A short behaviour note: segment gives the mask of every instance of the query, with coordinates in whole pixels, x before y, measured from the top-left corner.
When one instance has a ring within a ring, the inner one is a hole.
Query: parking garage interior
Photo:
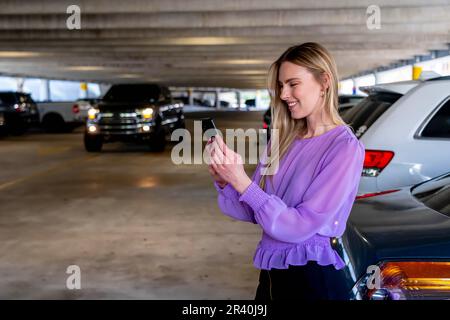
[[[192,133],[195,121],[211,116],[219,129],[265,129],[264,114],[271,105],[267,86],[268,69],[284,50],[293,45],[311,41],[324,45],[335,56],[340,78],[339,93],[343,95],[368,95],[359,88],[398,81],[418,80],[426,74],[450,75],[450,2],[440,0],[377,1],[375,10],[372,1],[280,1],[152,0],[106,1],[0,0],[0,92],[26,92],[36,103],[39,113],[46,108],[67,109],[72,117],[81,100],[100,99],[113,84],[159,83],[169,87],[175,103],[182,105],[187,129]],[[252,258],[261,235],[260,226],[234,220],[222,214],[217,204],[217,193],[205,164],[174,164],[171,158],[176,141],[169,141],[162,152],[149,151],[147,145],[124,142],[106,143],[100,153],[87,152],[83,146],[84,120],[53,133],[42,127],[43,117],[39,122],[20,134],[5,132],[0,139],[0,299],[253,299],[260,271],[253,267]],[[77,265],[81,272],[81,290],[69,290],[67,267]],[[250,176],[256,165],[246,163],[245,169]]]

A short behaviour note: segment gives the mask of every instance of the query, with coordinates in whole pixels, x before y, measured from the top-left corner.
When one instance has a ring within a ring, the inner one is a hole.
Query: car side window
[[[422,137],[445,138],[450,138],[450,98],[438,111],[432,118],[428,123],[422,132]]]

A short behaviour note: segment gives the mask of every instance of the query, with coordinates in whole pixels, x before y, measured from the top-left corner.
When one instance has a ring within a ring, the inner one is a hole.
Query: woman
[[[269,167],[279,163],[278,171],[272,176],[262,175],[260,162],[251,180],[245,173],[240,156],[226,146],[218,135],[208,146],[211,158],[209,170],[215,181],[220,209],[227,215],[239,220],[253,222],[262,228],[263,234],[254,256],[254,265],[261,270],[256,299],[334,299],[337,295],[325,279],[331,275],[338,277],[345,264],[341,258],[332,248],[330,239],[341,236],[344,232],[347,220],[356,195],[364,160],[364,147],[338,114],[338,78],[336,65],[332,57],[324,47],[315,43],[306,43],[287,49],[270,68],[270,85],[273,127],[279,134],[279,145],[272,150],[269,143],[270,160]]]

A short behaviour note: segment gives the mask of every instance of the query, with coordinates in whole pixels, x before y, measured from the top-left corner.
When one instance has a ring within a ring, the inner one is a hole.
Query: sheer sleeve
[[[350,210],[355,198],[361,174],[364,158],[364,146],[354,137],[342,139],[334,144],[326,155],[319,172],[307,188],[302,198],[295,207],[289,207],[277,196],[268,194],[253,182],[241,196],[239,200],[246,203],[253,209],[256,222],[260,224],[264,231],[273,238],[280,241],[298,243],[310,238],[326,225],[339,223],[345,225]],[[295,188],[303,181],[297,181],[294,176],[290,188]],[[346,221],[337,221],[341,219]]]

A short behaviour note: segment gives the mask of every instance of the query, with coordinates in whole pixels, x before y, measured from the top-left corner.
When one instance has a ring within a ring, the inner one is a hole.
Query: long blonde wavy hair
[[[325,80],[325,75],[329,76],[329,85],[327,89],[324,93],[324,111],[329,115],[334,125],[347,125],[338,113],[338,74],[336,64],[329,51],[319,44],[310,42],[288,48],[271,66],[269,70],[268,83],[269,91],[271,98],[271,112],[272,120],[270,129],[278,130],[279,143],[272,147],[270,142],[268,152],[269,160],[267,166],[269,167],[279,163],[296,137],[305,135],[308,131],[306,118],[298,119],[292,119],[285,103],[280,99],[281,89],[279,83],[279,71],[280,67],[283,62],[290,62],[306,68],[314,77],[317,82],[322,84]],[[262,175],[259,183],[260,187],[264,189],[267,175]]]

